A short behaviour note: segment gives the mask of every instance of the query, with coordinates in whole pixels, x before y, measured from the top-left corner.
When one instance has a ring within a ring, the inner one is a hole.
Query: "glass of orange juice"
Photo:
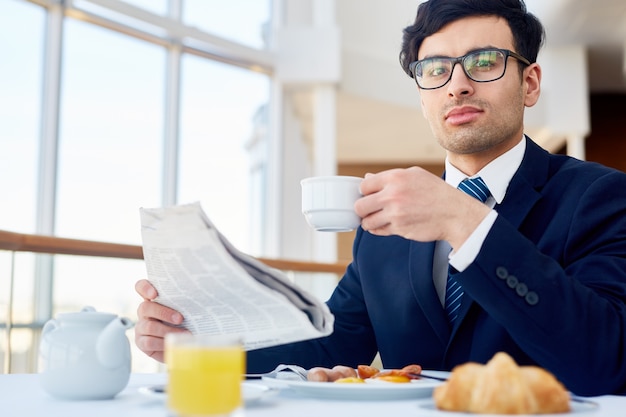
[[[242,407],[241,384],[245,370],[245,354],[243,350],[240,337],[236,335],[195,335],[187,333],[169,333],[165,339],[165,359],[168,374],[167,397],[168,412],[177,417],[204,416],[231,416]]]

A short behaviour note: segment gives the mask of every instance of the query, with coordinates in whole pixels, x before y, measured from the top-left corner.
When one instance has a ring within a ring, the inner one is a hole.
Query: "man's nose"
[[[452,97],[456,97],[473,94],[474,89],[473,82],[466,74],[462,65],[459,61],[453,67],[451,77],[449,81],[447,86],[448,90],[448,95]]]

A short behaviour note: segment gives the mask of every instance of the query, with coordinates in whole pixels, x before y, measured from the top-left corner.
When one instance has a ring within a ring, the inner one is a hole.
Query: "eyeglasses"
[[[440,88],[449,82],[456,64],[460,63],[465,75],[470,79],[476,82],[489,82],[497,80],[504,76],[506,69],[508,58],[513,57],[526,65],[531,65],[530,61],[515,52],[505,49],[499,49],[493,48],[477,50],[460,57],[455,58],[447,57],[434,57],[412,62],[409,67],[417,84],[421,89],[428,90]]]

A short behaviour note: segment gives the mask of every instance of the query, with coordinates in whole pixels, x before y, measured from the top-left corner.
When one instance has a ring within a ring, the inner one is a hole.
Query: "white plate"
[[[431,396],[434,388],[443,382],[433,380],[425,379],[414,380],[409,383],[396,383],[372,380],[368,380],[364,383],[346,383],[316,382],[284,379],[268,376],[264,376],[262,380],[274,387],[289,388],[303,395],[327,399],[350,400],[382,400],[415,399],[423,398]]]
[[[242,382],[242,395],[244,403],[247,406],[256,403],[269,394],[275,391],[267,386],[261,384],[246,382]],[[145,395],[164,400],[166,399],[165,385],[153,385],[139,388],[139,392]]]
[[[578,399],[570,402],[571,409],[570,413],[564,414],[563,413],[557,414],[542,414],[541,417],[556,416],[562,417],[565,415],[576,414],[595,411],[599,411],[599,406],[596,402],[589,400],[582,399]],[[468,413],[458,412],[453,412],[441,410],[437,409],[433,401],[428,401],[420,403],[419,407],[426,410],[435,411],[445,414],[447,416],[468,416]],[[505,415],[499,414],[493,414],[489,416],[503,416]]]

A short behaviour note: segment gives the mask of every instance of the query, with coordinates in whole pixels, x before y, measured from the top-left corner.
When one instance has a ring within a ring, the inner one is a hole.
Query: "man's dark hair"
[[[540,21],[532,14],[528,12],[523,0],[429,0],[419,5],[414,23],[404,29],[402,48],[400,55],[400,63],[403,69],[409,76],[414,77],[409,68],[409,64],[417,59],[419,49],[424,39],[440,30],[447,24],[466,17],[477,16],[499,16],[506,20],[513,34],[515,51],[523,56],[532,63],[536,62],[538,53],[544,41],[545,35],[544,29]]]

